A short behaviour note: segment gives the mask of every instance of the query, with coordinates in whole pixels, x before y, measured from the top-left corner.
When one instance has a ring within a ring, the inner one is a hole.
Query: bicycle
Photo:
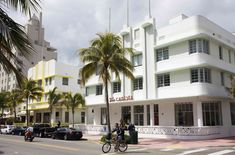
[[[106,139],[104,145],[103,143],[102,149],[103,153],[108,153],[111,149],[112,144],[114,147],[114,149],[115,149],[117,141],[116,138],[114,138],[110,140]],[[117,149],[118,150],[121,152],[125,152],[127,150],[128,146],[128,145],[125,141],[121,141],[121,143],[120,141]]]

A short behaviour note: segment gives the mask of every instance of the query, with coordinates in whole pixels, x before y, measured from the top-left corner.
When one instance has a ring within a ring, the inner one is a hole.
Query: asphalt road
[[[48,138],[35,138],[33,142],[25,142],[22,136],[0,135],[0,155],[103,155],[101,148],[103,144],[99,144],[98,142],[86,140],[85,139],[77,141],[73,141],[55,140]],[[142,147],[138,147],[138,145],[134,146],[129,146],[128,150],[124,153],[117,152],[117,153],[112,150],[105,155],[125,154],[126,155],[188,155],[186,154],[195,155],[235,155],[235,146],[225,147],[202,148],[186,149],[167,148],[155,149],[149,149],[146,145],[146,148]]]

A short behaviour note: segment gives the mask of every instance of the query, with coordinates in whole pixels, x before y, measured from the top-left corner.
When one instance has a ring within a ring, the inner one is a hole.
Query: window
[[[101,85],[97,85],[96,88],[96,95],[102,95],[103,86]]]
[[[88,96],[89,94],[89,88],[91,87],[86,87],[85,90],[85,95]]]
[[[224,73],[222,72],[220,72],[221,80],[221,85],[224,86]]]
[[[43,114],[43,123],[49,123],[50,121],[50,113],[48,112],[44,113]]]
[[[45,84],[47,87],[48,83],[48,78],[46,78],[45,80]]]
[[[65,123],[69,123],[69,112],[65,112]]]
[[[158,104],[154,104],[154,125],[159,125],[159,109]]]
[[[156,51],[156,53],[157,59],[156,57],[157,62],[160,61],[164,60],[169,59],[169,56],[168,47],[163,48],[159,49]]]
[[[233,102],[234,103],[230,103],[230,107],[231,117],[231,121],[232,125],[235,125],[235,103]]]
[[[219,57],[222,61],[223,59],[223,51],[222,46],[219,46]]]
[[[81,123],[85,123],[85,112],[81,112]]]
[[[175,125],[178,126],[192,126],[194,125],[193,118],[193,104],[191,103],[176,103],[175,106]]]
[[[231,52],[232,51],[228,50],[229,62],[230,64],[231,62]]]
[[[107,118],[106,114],[107,114],[106,108],[101,108],[101,125],[106,125],[107,123],[107,122],[106,116]]]
[[[140,78],[136,78],[133,82],[133,89],[135,90],[139,90],[143,89],[143,78],[142,77]]]
[[[211,82],[211,80],[210,69],[206,68],[194,68],[196,69],[191,69],[191,83],[200,82],[212,83]]]
[[[49,80],[49,85],[53,84],[52,83],[52,77],[50,77]]]
[[[222,118],[221,107],[221,103],[219,102],[203,102],[202,104],[203,120],[203,125],[206,126],[215,126],[222,125]]]
[[[68,85],[69,81],[69,79],[67,78],[62,78],[62,85]]]
[[[157,85],[158,83],[157,87],[171,86],[170,85],[170,75],[168,74],[161,74],[163,75],[158,75],[157,78]]]
[[[142,54],[137,54],[139,55],[134,55],[132,58],[132,62],[134,67],[141,66],[142,66]]]
[[[42,80],[38,80],[38,86],[41,87],[42,85]]]
[[[139,106],[134,106],[134,124],[137,125],[143,126],[144,124],[144,106],[142,105],[137,105]]]
[[[121,83],[119,82],[113,82],[113,93],[116,93],[121,92]]]
[[[190,54],[195,53],[204,53],[209,54],[209,41],[204,39],[193,39],[195,40],[190,40],[189,43],[189,52]]]
[[[79,84],[81,84],[81,80],[79,78],[77,81],[77,84],[81,85]]]
[[[140,29],[135,29],[134,32],[134,40],[138,40],[140,36]]]
[[[146,105],[147,111],[147,125],[150,125],[150,105]]]
[[[129,106],[123,106],[122,108],[121,106],[122,117],[121,117],[126,124],[130,124],[131,122],[131,107]]]
[[[41,123],[41,113],[36,113],[36,123]]]

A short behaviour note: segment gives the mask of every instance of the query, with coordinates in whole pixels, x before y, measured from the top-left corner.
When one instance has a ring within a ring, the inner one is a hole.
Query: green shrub
[[[126,134],[124,136],[126,143],[130,144],[130,136]],[[103,135],[100,140],[101,142],[105,142],[106,138],[107,140],[107,135]],[[116,136],[116,134],[112,134],[112,138],[115,138]]]

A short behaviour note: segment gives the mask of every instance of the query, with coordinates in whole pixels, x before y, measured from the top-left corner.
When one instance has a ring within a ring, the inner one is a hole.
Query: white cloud
[[[43,23],[45,30],[46,39],[52,43],[50,44],[58,49],[59,56],[59,60],[71,64],[78,64],[78,59],[75,58],[75,53],[77,49],[89,46],[89,41],[94,38],[96,33],[103,32],[108,29],[108,8],[112,7],[112,19],[111,30],[114,32],[118,32],[126,22],[126,0],[44,0],[42,6],[43,10]],[[151,6],[152,16],[156,18],[157,28],[167,24],[169,19],[174,17],[182,13],[191,16],[200,14],[205,16],[226,29],[230,31],[235,31],[235,22],[231,22],[235,15],[234,8],[235,4],[235,0],[225,0],[221,1],[209,0],[151,0],[152,8]],[[134,25],[142,21],[148,14],[148,0],[130,0],[130,25]],[[13,16],[21,23],[25,22],[25,18],[22,18],[21,15],[16,15],[14,12]]]

